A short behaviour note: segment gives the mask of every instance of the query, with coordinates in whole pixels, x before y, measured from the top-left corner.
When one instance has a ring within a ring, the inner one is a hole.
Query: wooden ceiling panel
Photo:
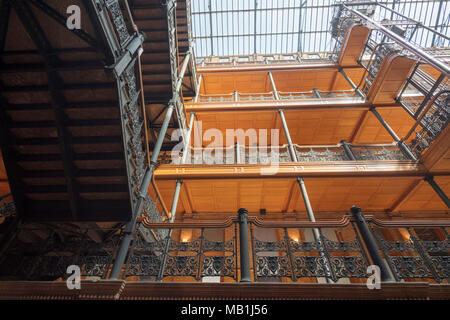
[[[315,70],[277,71],[273,71],[273,77],[277,90],[283,92],[299,92],[310,91],[314,88],[322,91],[337,90],[347,90],[352,88],[342,75],[338,75],[337,69],[317,69]],[[272,88],[267,72],[238,72],[234,73],[204,73],[200,94],[206,95],[223,94],[230,94],[236,91],[243,93],[258,93],[271,92]],[[363,72],[363,68],[350,68],[345,70],[354,83],[358,84]]]
[[[355,143],[389,143],[393,141],[393,139],[372,112],[368,112],[366,118],[362,124],[354,140]],[[405,136],[414,124],[415,122],[413,118],[401,107],[384,107],[382,108],[377,108],[378,112],[382,117],[394,131],[400,139]]]
[[[340,178],[306,178],[305,183],[312,207],[315,212],[344,212],[354,205],[360,206],[365,211],[383,211],[388,210],[398,203],[402,202],[396,211],[419,211],[446,210],[445,205],[430,186],[419,177],[367,177],[363,178],[351,177],[344,177]],[[187,198],[192,205],[192,213],[220,213],[231,214],[237,212],[238,208],[245,207],[251,213],[259,213],[260,209],[266,209],[267,213],[290,212],[306,212],[304,202],[295,179],[291,178],[274,179],[268,178],[258,179],[210,179],[185,181],[187,187],[181,191],[180,198]],[[175,182],[159,180],[157,182],[161,195],[170,210]],[[450,194],[450,176],[439,176],[434,179],[446,193]],[[182,200],[178,202],[177,213],[182,214],[185,210]],[[418,184],[418,187],[410,191],[413,184]]]
[[[442,200],[427,182],[423,181],[410,193],[409,193],[407,197],[404,202],[397,208],[401,211],[418,210],[448,210],[445,204]],[[448,195],[450,194],[450,176],[441,176],[433,178],[435,181],[444,192]]]

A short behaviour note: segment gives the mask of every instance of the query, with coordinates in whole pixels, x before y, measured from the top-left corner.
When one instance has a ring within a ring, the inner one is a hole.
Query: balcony
[[[120,278],[129,281],[138,281],[148,285],[152,283],[189,283],[216,284],[218,290],[227,283],[239,282],[287,285],[290,291],[289,284],[322,284],[337,285],[365,285],[369,276],[367,269],[369,265],[378,265],[382,288],[386,285],[399,286],[413,282],[436,284],[448,284],[450,276],[449,262],[450,252],[450,222],[446,220],[382,220],[370,215],[364,217],[358,209],[352,209],[352,215],[345,215],[340,220],[302,221],[270,221],[247,215],[242,209],[238,217],[230,217],[226,220],[192,221],[171,224],[153,223],[147,218],[141,219],[134,234],[134,239]],[[74,264],[81,266],[82,278],[88,280],[108,278],[118,241],[116,235],[100,244],[80,235],[70,237],[60,241],[50,235],[45,242],[46,253],[38,256],[43,244],[24,245],[20,238],[16,239],[0,263],[0,273],[2,280],[15,280],[24,279],[33,280],[60,281],[67,278],[66,267]],[[20,267],[11,269],[12,264]],[[21,232],[31,232],[25,228]]]

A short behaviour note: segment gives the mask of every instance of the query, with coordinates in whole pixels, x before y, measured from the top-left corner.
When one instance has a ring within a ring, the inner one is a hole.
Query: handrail
[[[415,123],[405,137],[400,140],[400,141],[404,141],[403,142],[407,140],[415,130],[429,110],[439,96],[445,93],[449,94],[450,92],[450,90],[443,90],[433,96],[433,98],[429,101],[428,105],[424,109],[418,118]]]
[[[349,215],[345,215],[339,220],[325,220],[313,222],[309,221],[277,221],[263,220],[256,216],[249,216],[248,221],[258,227],[265,228],[343,228],[355,221],[354,217]],[[191,222],[175,222],[170,224],[164,223],[152,223],[144,218],[141,221],[145,227],[150,229],[155,228],[185,229],[206,228],[225,228],[230,227],[233,223],[238,222],[238,216],[232,216],[222,220],[207,220]],[[372,215],[365,215],[366,221],[374,224],[380,227],[389,228],[422,227],[450,227],[450,220],[404,220],[392,221],[382,220]]]
[[[336,143],[338,144],[326,145],[305,145],[293,144],[293,146],[300,149],[317,148],[338,148],[342,146],[342,143]],[[364,144],[356,144],[348,143],[350,146],[358,148],[359,147],[396,147],[397,145],[396,143],[392,143]],[[224,150],[226,149],[230,149],[234,148],[234,144],[229,146],[225,146],[197,147],[189,146],[190,150],[203,150],[216,149],[220,148]],[[262,147],[283,149],[288,147],[288,144],[284,144],[275,146],[268,145],[266,146],[240,146],[241,148],[250,149],[257,149]]]

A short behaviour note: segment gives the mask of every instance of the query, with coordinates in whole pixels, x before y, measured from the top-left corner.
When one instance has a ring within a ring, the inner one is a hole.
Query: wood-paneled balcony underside
[[[342,161],[340,162],[320,163],[316,162],[304,163],[280,163],[277,172],[263,171],[262,166],[246,164],[241,165],[161,165],[155,172],[155,183],[166,206],[170,207],[175,187],[175,179],[183,179],[177,212],[186,214],[205,213],[234,213],[243,206],[251,213],[259,213],[262,208],[268,213],[306,212],[296,177],[303,177],[313,209],[316,213],[316,217],[320,219],[320,212],[347,212],[352,205],[358,205],[365,211],[391,212],[410,211],[436,211],[445,212],[449,209],[424,179],[426,171],[422,165],[409,161]],[[446,193],[450,194],[450,175],[435,176],[435,180]],[[149,192],[155,197],[154,190],[150,187]]]
[[[335,300],[358,299],[366,300],[377,299],[447,299],[450,294],[450,285],[436,285],[420,282],[390,283],[383,283],[380,290],[369,290],[365,284],[312,284],[260,283],[256,284],[248,283],[176,283],[128,282],[121,280],[114,281],[108,280],[95,281],[81,280],[81,290],[69,290],[65,282],[26,282],[4,281],[0,283],[0,299],[109,299],[113,300],[158,299],[206,299],[210,300],[223,299],[231,300],[236,299],[274,299],[281,300],[304,299],[331,299]]]

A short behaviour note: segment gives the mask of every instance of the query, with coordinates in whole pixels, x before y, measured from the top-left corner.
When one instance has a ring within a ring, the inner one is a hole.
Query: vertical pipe
[[[242,163],[241,160],[240,146],[239,142],[236,142],[235,145],[235,159],[236,157],[235,162],[236,164],[240,164]]]
[[[275,84],[273,77],[272,72],[269,71],[268,74],[272,88],[274,94],[275,100],[280,100],[280,97]]]
[[[171,216],[169,222],[169,223],[173,223],[175,219],[176,211],[180,193],[180,191],[182,183],[182,179],[177,179],[176,181],[176,185],[171,208]]]
[[[321,100],[322,98],[319,92],[316,88],[313,88],[313,92],[316,97],[316,98]]]
[[[294,162],[298,162],[297,156],[292,142],[287,124],[285,118],[284,113],[282,109],[278,109],[279,112],[283,127],[284,132],[288,143],[289,153],[290,151],[291,160]]]
[[[248,212],[246,208],[241,208],[238,210],[239,232],[240,253],[240,257],[241,277],[240,282],[251,282],[250,264],[249,255],[249,247],[248,224]]]
[[[307,212],[310,222],[316,222],[315,218],[309,199],[303,177],[297,177],[297,181],[299,185]],[[298,161],[297,156],[294,149],[290,135],[284,115],[283,109],[279,109],[279,111],[285,134],[287,140],[292,161],[296,162]],[[317,228],[313,228],[313,233],[314,237],[317,242],[321,241],[320,231]],[[320,255],[324,261],[328,261],[325,255],[323,248],[320,248]],[[327,273],[331,275],[331,271],[328,263],[326,263]],[[330,280],[327,276],[326,281],[331,284],[331,278]]]
[[[238,102],[239,100],[239,96],[238,91],[234,91],[234,93],[233,98],[235,102]]]
[[[450,210],[450,203],[449,199],[445,193],[434,180],[434,178],[432,175],[428,175],[423,179],[428,182],[433,189],[439,196],[443,201]]]
[[[184,151],[182,159],[181,158],[182,164],[186,163],[188,155],[190,154],[190,142],[192,133],[193,123],[195,116],[195,112],[191,112],[190,115],[189,129],[187,134],[185,143],[184,147]]]
[[[395,132],[387,123],[381,116],[373,106],[369,110],[373,113],[383,126],[388,132],[397,144],[402,152],[410,159],[413,160],[417,160],[415,156],[411,151],[405,144],[397,135]]]
[[[176,85],[175,92],[177,93],[180,89],[183,81],[184,75],[188,65],[188,63],[191,57],[191,47],[186,54],[182,67],[180,71],[179,77]]]
[[[347,157],[351,160],[357,160],[352,151],[350,145],[345,141],[347,140],[341,140],[341,144]]]
[[[195,103],[198,102],[201,86],[203,75],[201,74],[200,73],[196,89],[196,92],[194,100]]]
[[[129,246],[132,239],[132,235],[135,228],[137,218],[138,218],[142,208],[144,198],[148,195],[148,189],[157,161],[160,150],[174,109],[174,104],[170,102],[159,134],[153,150],[152,156],[150,161],[150,165],[145,174],[138,193],[138,198],[130,220],[126,225],[124,231],[123,229],[124,236],[122,240],[110,275],[110,279],[118,279],[122,268],[125,261]]]
[[[367,225],[365,218],[361,211],[361,207],[353,206],[350,210],[355,220],[358,229],[365,244],[369,254],[373,262],[380,268],[381,275],[381,280],[384,282],[389,282],[394,281],[389,270],[388,266],[382,258],[375,240]]]

